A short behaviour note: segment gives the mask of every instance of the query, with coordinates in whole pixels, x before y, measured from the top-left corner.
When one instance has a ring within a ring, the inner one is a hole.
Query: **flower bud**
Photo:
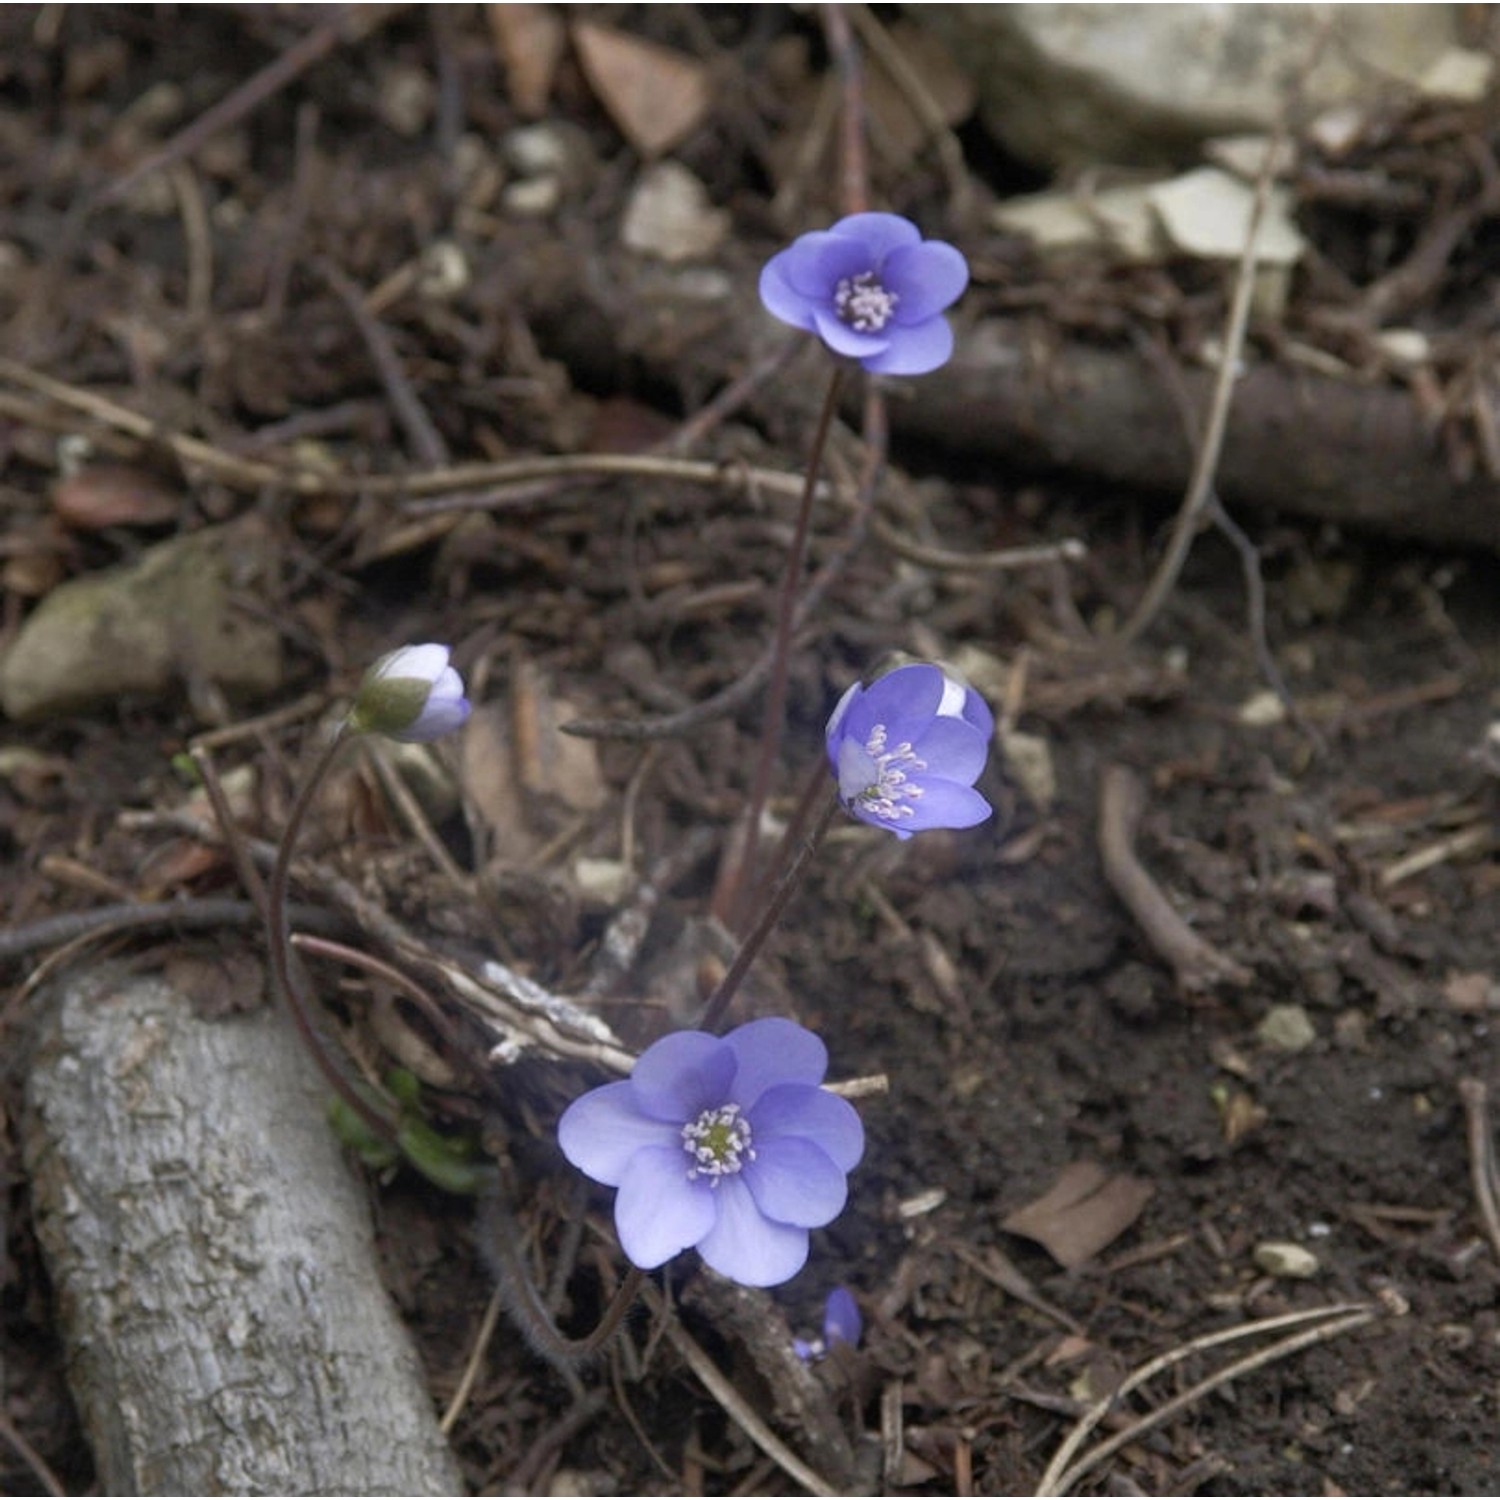
[[[438,643],[404,647],[381,658],[365,674],[347,722],[355,733],[377,733],[404,742],[430,741],[460,727],[471,712],[460,674],[449,665],[450,647]]]

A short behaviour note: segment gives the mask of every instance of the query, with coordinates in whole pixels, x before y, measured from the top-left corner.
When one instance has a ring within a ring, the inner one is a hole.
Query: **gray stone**
[[[185,682],[211,684],[231,696],[255,697],[271,694],[282,684],[281,639],[267,609],[257,609],[250,603],[274,563],[269,535],[257,520],[203,530],[153,546],[132,563],[71,580],[55,588],[28,619],[0,665],[0,710],[17,721],[41,721],[125,696],[162,697]]]
[[[1294,85],[1300,101],[1317,109],[1353,100],[1374,105],[1393,89],[1416,88],[1431,65],[1456,42],[1456,4],[1159,5],[1082,3],[987,5],[935,4],[909,7],[917,22],[934,26],[978,83],[981,114],[988,128],[1018,156],[1043,165],[1065,167],[1100,161],[1149,163],[1190,160],[1202,139],[1218,134],[1273,128]]]

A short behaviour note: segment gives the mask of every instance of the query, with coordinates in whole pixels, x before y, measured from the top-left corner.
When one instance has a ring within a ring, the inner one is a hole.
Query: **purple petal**
[[[879,768],[870,753],[857,740],[845,739],[840,743],[834,768],[841,799],[847,804],[879,781]]]
[[[869,268],[876,268],[888,256],[903,247],[917,246],[921,241],[921,232],[915,224],[901,216],[880,212],[869,212],[847,216],[837,222],[830,231],[834,235],[858,241],[869,253]]]
[[[943,694],[944,678],[940,668],[926,664],[913,664],[898,668],[881,677],[868,687],[846,712],[842,727],[846,735],[864,744],[877,723],[889,725],[898,720],[926,719],[935,714]]]
[[[923,322],[946,309],[964,292],[969,280],[969,269],[964,257],[955,247],[940,241],[929,241],[893,251],[881,266],[881,284],[898,297],[894,318],[898,325],[909,326]]]
[[[788,253],[784,251],[770,260],[762,270],[759,283],[760,299],[767,310],[780,320],[793,326],[811,332],[817,328],[813,314],[814,299],[810,299],[799,292],[787,281],[781,264],[782,256]]]
[[[846,1287],[840,1286],[833,1289],[826,1300],[823,1330],[824,1341],[829,1345],[840,1342],[857,1347],[862,1334],[862,1318],[852,1293]]]
[[[726,1101],[726,1091],[735,1071],[735,1057],[721,1039],[696,1030],[671,1033],[648,1048],[638,1061],[629,1081],[641,1112],[655,1119],[681,1124],[697,1117],[703,1110],[720,1106]]]
[[[762,1213],[776,1222],[810,1228],[827,1224],[841,1212],[847,1200],[846,1176],[817,1145],[801,1137],[791,1136],[755,1143],[756,1158],[745,1165],[742,1175]]]
[[[714,1227],[721,1191],[711,1188],[707,1178],[687,1179],[687,1158],[680,1145],[670,1148],[647,1148],[633,1156],[622,1179],[615,1205],[615,1221],[622,1248],[633,1265],[649,1271],[683,1250],[699,1243]]]
[[[983,770],[988,752],[988,742],[975,727],[964,720],[955,718],[936,718],[925,727],[913,743],[915,752],[926,764],[927,772],[912,772],[912,779],[924,785],[929,777],[947,781],[972,784]]]
[[[858,1113],[847,1100],[822,1088],[788,1084],[768,1089],[748,1114],[754,1146],[758,1151],[762,1143],[789,1137],[803,1137],[817,1145],[838,1168],[847,1173],[859,1163],[864,1151],[864,1132]]]
[[[681,1153],[680,1126],[647,1117],[640,1112],[631,1082],[626,1081],[598,1087],[573,1102],[564,1113],[558,1124],[558,1141],[567,1160],[597,1182],[610,1186],[618,1186],[632,1157],[642,1149],[673,1146]]]
[[[994,716],[985,699],[974,689],[950,677],[949,685],[958,687],[964,694],[959,716],[977,730],[988,745],[994,733]]]
[[[911,815],[902,818],[900,825],[882,824],[902,836],[932,828],[964,829],[982,823],[992,815],[993,809],[984,797],[971,787],[952,782],[936,780],[923,782],[923,796],[907,804],[912,810]],[[865,821],[878,821],[866,817]]]
[[[772,1286],[788,1280],[800,1270],[807,1260],[809,1240],[807,1229],[771,1221],[761,1213],[742,1177],[723,1177],[714,1192],[717,1200],[717,1219],[710,1232],[696,1244],[700,1254],[710,1267],[735,1281],[748,1286]]]
[[[836,743],[840,739],[843,720],[851,705],[863,694],[862,684],[854,683],[843,694],[829,718],[825,730],[825,739],[831,760],[836,756]]]
[[[723,1040],[732,1051],[738,1065],[726,1098],[748,1112],[768,1088],[783,1084],[818,1085],[825,1075],[828,1058],[826,1046],[813,1032],[785,1018],[771,1017],[745,1024],[728,1033]]]
[[[888,819],[880,816],[867,806],[859,803],[849,802],[846,807],[851,816],[870,825],[892,833],[902,841],[909,839],[914,831],[911,827],[909,819]]]
[[[791,290],[831,308],[834,290],[840,280],[873,270],[876,263],[874,255],[861,243],[829,232],[820,231],[802,235],[789,247],[772,258]]]
[[[890,335],[883,333],[878,335],[859,333],[830,310],[815,307],[814,314],[817,333],[827,346],[836,353],[861,360],[879,356],[888,350],[891,340]],[[892,333],[903,332],[893,327]]]
[[[871,373],[897,375],[918,375],[928,373],[946,363],[953,353],[954,333],[945,318],[938,316],[923,323],[908,327],[898,322],[888,325],[889,347],[885,352],[861,358],[860,362],[865,370]]]

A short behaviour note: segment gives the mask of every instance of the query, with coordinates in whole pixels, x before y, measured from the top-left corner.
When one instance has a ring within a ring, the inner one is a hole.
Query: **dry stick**
[[[738,410],[765,384],[788,366],[807,345],[803,337],[794,336],[727,385],[685,422],[660,446],[659,451],[676,455],[691,447]]]
[[[799,475],[737,465],[650,455],[616,454],[551,455],[483,463],[460,464],[408,475],[357,475],[304,468],[242,457],[188,435],[162,429],[157,422],[101,395],[49,377],[19,361],[0,355],[0,378],[143,441],[164,445],[184,464],[194,464],[222,482],[243,489],[282,488],[300,495],[335,495],[406,501],[405,510],[418,515],[449,509],[485,509],[503,502],[467,493],[434,503],[431,497],[525,483],[534,480],[582,476],[648,478],[741,491],[750,480],[765,493],[799,496],[804,484]]]
[[[758,851],[760,825],[782,737],[798,591],[801,581],[814,495],[844,375],[841,362],[834,367],[814,433],[792,537],[781,579],[771,654],[770,678],[758,751],[744,819],[744,828],[738,854],[732,859],[711,903],[711,915],[728,926],[733,926],[741,892],[752,882]]]
[[[196,175],[185,162],[176,162],[169,168],[168,177],[182,219],[188,266],[186,303],[189,317],[195,324],[203,324],[212,309],[213,263],[211,230],[202,190]]]
[[[1140,602],[1113,639],[1120,646],[1130,645],[1151,624],[1175,586],[1199,522],[1213,492],[1213,481],[1223,444],[1247,326],[1255,279],[1257,242],[1283,137],[1279,132],[1267,146],[1257,179],[1245,240],[1238,267],[1220,355],[1220,363],[1208,417],[1184,498],[1166,551]]]
[[[1087,546],[1079,539],[1067,538],[1055,543],[1041,544],[973,553],[960,553],[918,542],[882,519],[876,518],[874,522],[875,538],[894,553],[904,559],[935,570],[990,572],[1018,571],[1025,568],[1083,561],[1088,555]]]
[[[429,468],[447,467],[451,461],[448,447],[419,400],[406,376],[392,342],[382,326],[369,311],[359,288],[332,262],[320,257],[315,263],[317,269],[345,307],[372,359],[392,406],[417,458]]]
[[[1321,754],[1326,751],[1326,740],[1299,709],[1271,652],[1265,605],[1265,589],[1258,549],[1227,511],[1212,484],[1204,507],[1208,516],[1239,556],[1246,593],[1247,621],[1257,663],[1263,677],[1275,693],[1292,721]],[[1192,454],[1194,439],[1194,412],[1178,371],[1155,340],[1139,335],[1136,345],[1160,374],[1181,420],[1188,453]]]
[[[312,954],[348,965],[383,981],[412,1001],[441,1035],[455,1057],[459,1058],[472,1077],[487,1081],[480,1066],[469,1058],[453,1022],[434,996],[409,975],[394,965],[349,945],[308,933],[294,932],[290,940],[295,950]]]
[[[399,1138],[393,1110],[376,1108],[348,1079],[333,1060],[312,1019],[311,1006],[291,944],[287,907],[287,897],[293,851],[314,796],[346,740],[346,726],[340,726],[303,782],[288,817],[278,849],[267,894],[266,929],[274,977],[302,1041],[333,1090],[378,1139],[398,1146]]]
[[[384,746],[368,740],[365,749],[384,790],[397,809],[409,832],[416,837],[446,880],[458,890],[469,891],[473,883],[456,862],[438,837],[415,795],[390,761]]]
[[[835,1496],[840,1493],[787,1448],[676,1319],[666,1316],[667,1309],[661,1295],[653,1285],[646,1283],[642,1288],[645,1299],[654,1313],[661,1317],[667,1338],[710,1394],[761,1451],[814,1496]]]
[[[197,898],[111,904],[84,911],[67,912],[23,926],[0,930],[0,963],[50,948],[117,933],[163,928],[196,931],[228,926],[248,925],[261,917],[261,910],[254,901],[232,898]],[[300,925],[329,929],[328,914],[313,907],[294,907]]]
[[[1327,741],[1317,727],[1310,722],[1297,705],[1271,652],[1266,622],[1265,591],[1259,550],[1229,514],[1215,492],[1211,489],[1207,512],[1220,532],[1231,544],[1239,556],[1246,594],[1248,621],[1254,651],[1262,676],[1269,684],[1292,721],[1320,754],[1327,752]]]
[[[737,992],[749,969],[797,888],[838,807],[836,789],[830,784],[824,807],[809,837],[792,860],[749,934],[745,937],[729,967],[706,1004],[698,1025],[701,1030],[711,1031],[718,1023]]]
[[[190,747],[189,753],[207,794],[223,840],[243,890],[263,916],[266,905],[266,889],[247,847],[244,836],[235,821],[233,812],[222,786],[209,747],[195,740]]]
[[[94,206],[103,207],[123,197],[137,182],[159,169],[187,158],[213,136],[243,119],[341,43],[361,40],[404,7],[389,5],[355,7],[340,5],[327,17],[268,64],[101,192]]]
[[[868,209],[869,177],[863,130],[866,119],[861,58],[842,4],[824,4],[820,11],[825,38],[838,73],[843,105],[840,117],[840,202],[846,216]]]
[[[1481,1219],[1494,1254],[1500,1260],[1500,1177],[1497,1173],[1494,1147],[1488,1112],[1488,1092],[1485,1084],[1476,1078],[1465,1078],[1458,1081],[1459,1093],[1465,1109],[1473,1188]]]
[[[0,1411],[0,1434],[14,1448],[18,1455],[32,1471],[48,1495],[64,1498],[67,1493],[54,1472],[42,1457],[21,1434],[7,1415]]]
[[[439,1430],[446,1436],[450,1434],[470,1395],[477,1380],[481,1366],[498,1322],[503,1305],[503,1296],[498,1286],[492,1294],[484,1313],[474,1344],[457,1388],[439,1423]]]
[[[1138,922],[1155,952],[1172,966],[1180,989],[1196,993],[1220,982],[1245,985],[1254,977],[1249,970],[1220,952],[1192,931],[1136,856],[1133,843],[1146,800],[1140,779],[1123,766],[1109,765],[1101,773],[1097,839],[1105,874],[1114,891]]]
[[[1377,1311],[1364,1304],[1341,1304],[1241,1326],[1191,1342],[1143,1366],[1124,1381],[1117,1390],[1087,1411],[1049,1466],[1035,1493],[1039,1496],[1063,1496],[1088,1472],[1120,1449],[1217,1388],[1307,1348],[1374,1321]],[[1262,1350],[1234,1362],[1182,1392],[1096,1446],[1070,1467],[1064,1467],[1088,1432],[1099,1423],[1119,1399],[1156,1374],[1190,1355],[1229,1341],[1318,1318],[1327,1318],[1316,1327],[1293,1334]]]
[[[969,215],[972,197],[962,146],[925,83],[908,61],[905,55],[867,5],[860,3],[845,7],[861,41],[886,71],[905,97],[928,136],[936,144],[939,163],[948,187],[952,212],[961,224]]]

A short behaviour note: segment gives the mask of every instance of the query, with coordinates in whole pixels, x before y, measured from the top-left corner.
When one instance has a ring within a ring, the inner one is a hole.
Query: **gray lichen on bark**
[[[267,1008],[215,1022],[197,1019],[183,996],[161,982],[108,971],[60,983],[44,1000],[47,1010],[29,1077],[25,1146],[40,1240],[56,1290],[72,1385],[106,1492],[143,1494],[456,1494],[463,1484],[437,1426],[414,1348],[380,1283],[367,1202],[325,1123],[320,1083],[281,1015]]]

